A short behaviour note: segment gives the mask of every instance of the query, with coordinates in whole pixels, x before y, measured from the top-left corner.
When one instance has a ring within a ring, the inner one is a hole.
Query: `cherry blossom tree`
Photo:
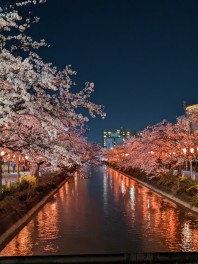
[[[1,9],[0,24],[0,130],[1,135],[0,142],[0,147],[5,148],[22,153],[29,153],[32,162],[37,165],[37,169],[42,164],[48,162],[53,166],[66,167],[78,166],[89,161],[88,157],[93,159],[93,153],[90,145],[83,137],[85,123],[89,120],[88,116],[83,115],[78,111],[82,108],[86,108],[91,117],[98,115],[104,117],[103,107],[92,103],[89,99],[94,89],[94,84],[87,82],[81,91],[73,93],[71,89],[74,84],[71,77],[77,73],[71,69],[71,66],[66,66],[64,70],[59,70],[50,63],[44,63],[42,59],[32,50],[46,45],[45,41],[41,40],[40,42],[34,41],[26,33],[29,27],[40,20],[36,17],[32,19],[28,18],[24,20],[15,8],[29,4],[35,4],[42,1],[27,0],[27,1],[18,2],[14,5],[10,5]],[[14,51],[23,51],[22,56],[18,56]]]
[[[0,50],[1,52],[5,50],[12,52],[19,51],[28,52],[32,49],[37,49],[43,46],[47,46],[45,40],[35,41],[27,34],[28,29],[35,23],[38,23],[39,19],[37,16],[31,17],[31,12],[29,12],[28,17],[24,18],[19,14],[18,9],[21,7],[29,5],[33,5],[45,2],[41,0],[38,1],[34,0],[30,0],[26,1],[16,1],[15,4],[11,4],[8,2],[5,4],[2,3],[0,9]]]
[[[189,134],[184,125],[179,121],[174,125],[165,121],[164,121],[156,125],[148,127],[141,132],[141,137],[131,137],[122,148],[122,155],[118,154],[120,151],[120,147],[116,147],[115,149],[106,151],[105,155],[108,158],[109,162],[114,164],[122,169],[137,168],[147,173],[147,175],[153,175],[155,177],[159,177],[166,174],[172,174],[175,169],[181,171],[184,167],[186,161],[192,162],[193,161],[197,161],[197,132],[196,130]],[[196,119],[194,115],[188,118],[188,122],[193,123]]]

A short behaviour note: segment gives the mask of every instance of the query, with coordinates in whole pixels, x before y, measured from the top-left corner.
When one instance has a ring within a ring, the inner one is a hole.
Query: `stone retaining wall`
[[[166,198],[185,207],[196,213],[198,213],[198,207],[193,206],[187,202],[186,202],[171,194],[165,192],[149,184],[134,177],[128,174],[108,165],[111,168],[126,176],[143,185],[155,192]]]

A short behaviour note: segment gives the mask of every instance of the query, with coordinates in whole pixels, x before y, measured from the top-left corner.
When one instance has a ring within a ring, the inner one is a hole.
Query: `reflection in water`
[[[133,185],[131,188],[130,186],[130,193],[131,207],[132,210],[135,210],[135,190]]]
[[[115,171],[104,166],[96,170],[92,170],[92,177],[75,177],[71,178],[70,183],[66,183],[58,192],[38,213],[20,233],[1,251],[0,255],[28,255],[61,254],[110,253],[123,252],[146,252],[189,251],[198,251],[198,220],[193,214],[152,192],[134,181]]]
[[[108,211],[108,206],[107,191],[107,183],[108,175],[105,175],[107,176],[103,178],[103,199],[104,203],[103,201],[104,206],[104,210],[107,215]]]
[[[32,249],[33,241],[31,235],[32,232],[34,227],[33,223],[31,221],[28,226],[24,227],[23,232],[16,236],[14,240],[9,243],[5,249],[5,250],[2,251],[3,254],[1,255],[31,255],[33,254]]]
[[[57,203],[55,198],[53,198],[49,204],[47,208],[47,206],[44,208],[46,209],[41,211],[36,220],[37,220],[36,226],[37,228],[37,235],[40,240],[43,241],[42,246],[42,251],[47,252],[56,252],[56,247],[54,243],[53,242],[58,236],[58,222],[57,224],[58,218],[58,208]]]
[[[11,241],[1,253],[1,255],[32,255],[35,249],[39,250],[41,254],[53,253],[57,252],[57,247],[55,241],[57,237],[58,233],[58,223],[57,225],[58,217],[58,213],[56,200],[54,198],[48,203],[44,207],[39,213],[36,218],[32,219],[28,225]],[[38,239],[40,243],[37,242]]]
[[[182,230],[182,243],[181,245],[184,251],[190,251],[192,246],[192,230],[190,228],[188,223],[185,223]]]
[[[112,169],[108,169],[108,173],[114,176],[114,191],[115,195],[121,195],[115,189],[121,189],[121,191],[125,189],[125,187],[128,188],[128,191],[130,199],[130,206],[128,206],[128,203],[123,203],[126,207],[127,215],[129,219],[127,219],[127,224],[129,225],[130,231],[133,231],[134,225],[133,223],[135,219],[135,225],[142,228],[141,232],[146,235],[147,239],[142,241],[145,243],[152,243],[154,239],[159,240],[158,251],[164,251],[163,245],[170,251],[198,251],[198,239],[195,237],[198,237],[198,223],[196,218],[190,224],[185,224],[185,212],[179,210],[183,210],[173,203],[148,190],[146,187],[141,186],[137,183],[131,179],[120,174]],[[148,246],[148,244],[144,244],[145,250]],[[188,216],[193,214],[188,212]]]

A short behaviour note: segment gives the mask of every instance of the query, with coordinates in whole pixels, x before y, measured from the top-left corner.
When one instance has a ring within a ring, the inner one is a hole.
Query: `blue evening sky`
[[[41,5],[32,9],[33,14],[41,17],[41,21],[32,30],[32,34],[38,38],[43,37],[51,44],[50,48],[43,49],[38,53],[47,61],[52,62],[60,68],[70,63],[73,69],[77,70],[78,74],[77,80],[79,87],[88,80],[95,83],[95,92],[92,98],[94,102],[104,105],[107,116],[105,120],[99,118],[89,121],[90,132],[86,135],[91,141],[101,143],[103,128],[118,128],[122,127],[131,129],[132,131],[144,129],[149,124],[155,124],[165,119],[174,123],[176,117],[183,114],[183,100],[187,105],[198,103],[198,96],[197,92],[198,82],[198,0],[192,0],[121,0],[48,0],[46,4]]]

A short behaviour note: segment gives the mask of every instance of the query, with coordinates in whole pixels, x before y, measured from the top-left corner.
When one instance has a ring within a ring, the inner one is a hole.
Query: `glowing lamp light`
[[[4,156],[5,154],[5,152],[3,151],[1,151],[1,156]]]
[[[26,155],[25,158],[27,161],[29,157]]]
[[[181,150],[185,153],[183,154],[186,154],[187,150],[188,149],[184,148]]]
[[[194,153],[194,149],[192,148],[190,148],[190,152],[193,153]]]

